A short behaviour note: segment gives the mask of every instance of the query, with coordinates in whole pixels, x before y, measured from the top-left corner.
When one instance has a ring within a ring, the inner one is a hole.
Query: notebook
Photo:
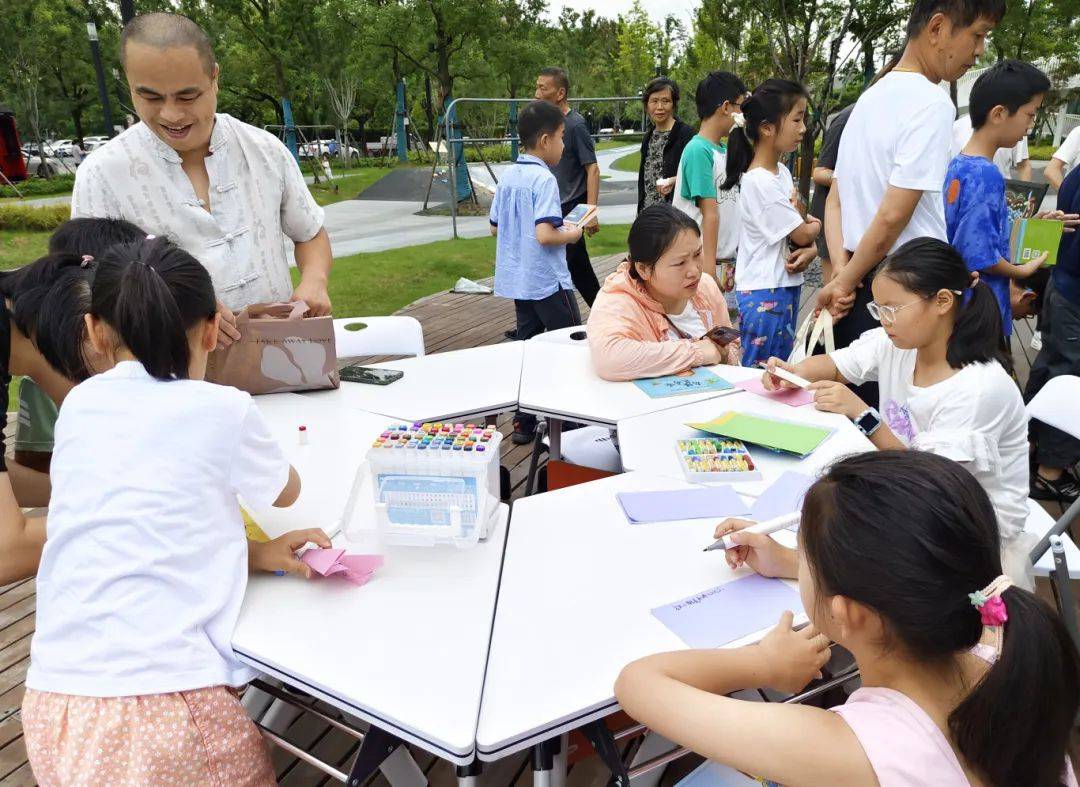
[[[1013,223],[1010,241],[1011,259],[1012,264],[1024,264],[1047,252],[1049,257],[1042,267],[1054,266],[1057,261],[1058,251],[1064,228],[1063,222],[1043,219],[1022,218]]]
[[[686,424],[692,428],[723,437],[727,437],[758,445],[776,451],[806,457],[832,434],[833,429],[810,424],[730,411],[709,422]]]
[[[737,390],[733,385],[705,367],[697,367],[690,372],[653,378],[635,380],[634,384],[651,398],[662,398],[686,394],[713,392],[733,392]]]

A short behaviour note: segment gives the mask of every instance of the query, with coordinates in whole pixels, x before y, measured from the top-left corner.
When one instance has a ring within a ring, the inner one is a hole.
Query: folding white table
[[[752,572],[729,570],[722,552],[702,552],[712,542],[716,519],[629,525],[615,496],[618,492],[692,488],[684,481],[633,472],[516,501],[507,546],[477,735],[478,758],[489,762],[552,741],[566,731],[581,728],[592,740],[603,726],[602,719],[618,709],[612,687],[623,665],[648,654],[687,646],[652,615],[649,610]],[[734,646],[759,640],[768,628],[730,645]]]
[[[813,404],[795,408],[745,391],[733,396],[688,404],[659,412],[618,421],[618,432],[620,452],[625,470],[641,471],[648,474],[684,478],[676,447],[676,440],[703,435],[685,424],[708,421],[729,410],[757,414],[827,427],[836,430],[805,460],[749,445],[750,452],[765,480],[736,484],[737,491],[757,495],[783,472],[789,470],[812,475],[840,457],[875,450],[872,443],[844,416],[817,411]],[[761,370],[745,370],[760,375]]]
[[[560,444],[561,422],[570,421],[611,428],[624,419],[670,409],[694,402],[741,394],[709,392],[652,399],[632,382],[610,382],[599,377],[593,368],[587,345],[534,341],[525,342],[519,399],[519,410],[548,418],[552,458],[560,458]],[[724,379],[735,382],[760,374],[759,370],[723,365],[709,367]]]
[[[524,342],[509,342],[376,364],[380,368],[398,369],[405,373],[402,378],[386,386],[343,382],[338,390],[306,393],[305,398],[346,406],[409,422],[455,420],[484,417],[512,410],[517,406]]]

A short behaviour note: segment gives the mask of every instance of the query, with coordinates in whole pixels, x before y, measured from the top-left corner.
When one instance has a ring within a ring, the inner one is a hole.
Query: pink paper
[[[299,558],[321,576],[330,576],[341,574],[344,579],[359,586],[369,581],[377,569],[383,565],[384,559],[379,555],[347,555],[344,549],[329,549],[313,548],[304,552]]]
[[[794,407],[803,406],[814,403],[814,396],[812,392],[798,388],[788,389],[781,389],[777,391],[765,391],[761,378],[757,377],[736,383],[735,386],[753,394]]]

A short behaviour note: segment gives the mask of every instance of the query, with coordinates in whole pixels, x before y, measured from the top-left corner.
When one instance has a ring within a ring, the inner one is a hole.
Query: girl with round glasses
[[[1031,584],[1027,572],[1028,537],[1020,537],[1028,515],[1029,466],[1026,414],[1021,394],[1009,373],[1012,364],[1001,348],[1000,309],[988,286],[972,278],[959,254],[947,242],[921,237],[905,244],[884,261],[872,284],[873,301],[866,306],[882,327],[868,332],[850,346],[828,355],[813,356],[795,365],[771,357],[767,367],[786,369],[810,381],[817,409],[846,415],[880,449],[920,449],[945,456],[964,465],[989,493],[999,520],[1006,571],[1017,583]],[[847,385],[879,382],[881,411],[868,406]],[[769,390],[792,385],[766,372],[763,385]]]

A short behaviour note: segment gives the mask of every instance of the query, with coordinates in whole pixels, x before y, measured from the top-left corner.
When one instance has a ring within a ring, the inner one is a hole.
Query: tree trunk
[[[81,107],[73,105],[70,112],[75,132],[75,142],[81,147],[83,143],[84,132],[82,120],[82,115],[83,111]]]
[[[867,85],[873,78],[876,71],[875,66],[873,40],[869,39],[862,41],[863,69],[864,85]]]
[[[810,189],[814,158],[815,135],[805,134],[800,145],[798,180],[798,187],[800,195],[809,203]]]
[[[426,99],[424,106],[428,129],[428,141],[434,141],[436,137],[436,130],[435,107],[432,93],[430,76],[425,74],[424,81]]]

